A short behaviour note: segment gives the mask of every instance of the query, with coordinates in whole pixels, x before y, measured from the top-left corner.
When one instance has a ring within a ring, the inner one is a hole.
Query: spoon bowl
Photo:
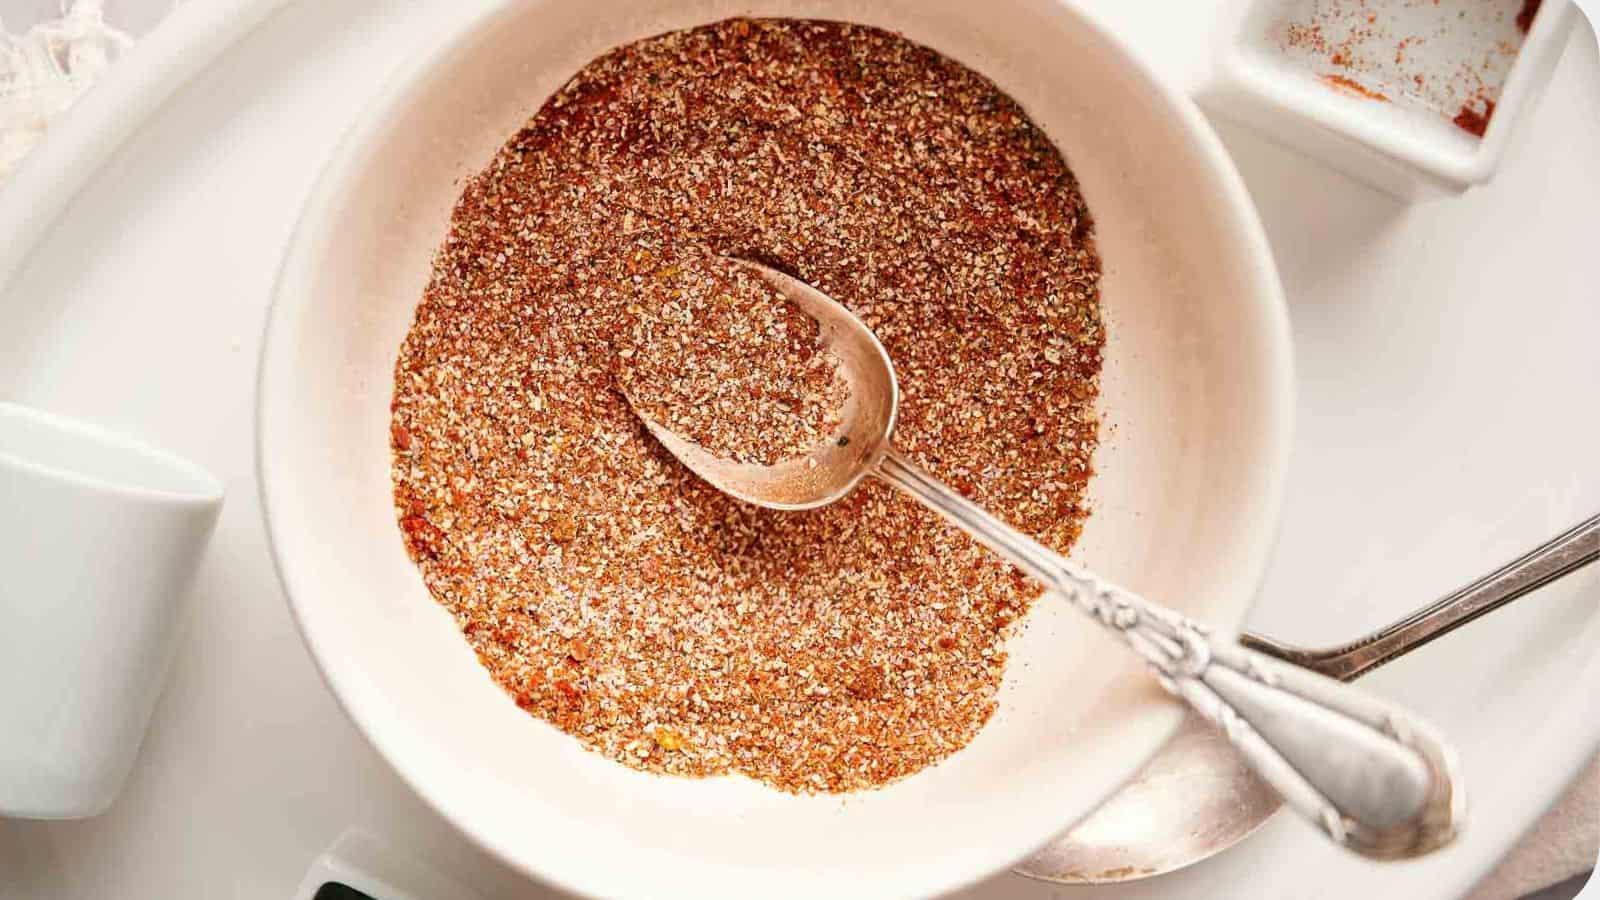
[[[819,323],[820,346],[836,358],[849,390],[839,429],[805,456],[767,465],[740,462],[719,457],[665,427],[631,404],[652,435],[690,470],[728,494],[752,504],[780,510],[806,510],[826,506],[844,497],[875,469],[889,449],[899,406],[898,382],[888,353],[870,329],[844,306],[808,284],[775,269],[743,260],[737,262],[751,269],[786,297],[796,308]]]

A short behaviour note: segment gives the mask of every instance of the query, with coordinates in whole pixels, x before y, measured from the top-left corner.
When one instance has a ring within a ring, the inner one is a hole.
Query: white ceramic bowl
[[[576,891],[613,896],[906,896],[944,891],[1005,867],[1084,815],[1160,745],[1180,716],[1122,647],[1059,603],[1041,601],[1016,641],[998,714],[971,745],[941,765],[882,790],[847,796],[792,797],[742,779],[682,780],[641,774],[608,761],[520,710],[490,681],[447,614],[431,600],[403,550],[391,508],[387,435],[391,370],[463,178],[477,171],[557,86],[596,54],[632,39],[742,13],[846,19],[896,30],[988,75],[1024,106],[1060,146],[1082,182],[1099,225],[1109,337],[1104,382],[1106,433],[1092,490],[1096,509],[1076,556],[1131,586],[1229,630],[1250,604],[1272,540],[1289,444],[1292,384],[1286,317],[1267,243],[1236,171],[1198,111],[1077,10],[1050,0],[987,3],[980,18],[967,0],[673,0],[644,6],[623,0],[511,2],[435,46],[355,128],[313,192],[282,272],[260,370],[260,467],[268,524],[283,581],[308,644],[343,707],[398,772],[452,823],[513,866]]]

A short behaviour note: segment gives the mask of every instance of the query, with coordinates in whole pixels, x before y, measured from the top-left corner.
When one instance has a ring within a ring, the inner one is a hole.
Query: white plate
[[[347,2],[302,4],[276,17],[157,113],[91,183],[0,298],[0,394],[99,420],[190,456],[226,478],[232,497],[200,580],[197,616],[129,789],[107,817],[81,825],[0,822],[0,870],[22,896],[286,896],[310,860],[348,824],[362,825],[496,897],[537,895],[470,847],[394,777],[334,706],[305,654],[274,581],[254,497],[249,428],[256,342],[281,251],[309,186],[342,131],[417,43],[481,4]],[[1592,414],[1600,323],[1600,254],[1593,253],[1600,127],[1600,62],[1590,41],[1574,42],[1494,183],[1459,200],[1404,209],[1348,180],[1239,131],[1224,131],[1265,216],[1289,294],[1300,365],[1300,427],[1284,527],[1266,593],[1249,624],[1279,637],[1316,643],[1343,640],[1408,610],[1599,507],[1600,419]],[[1473,790],[1473,821],[1460,846],[1428,861],[1379,867],[1338,854],[1288,817],[1218,860],[1149,884],[1069,893],[1001,875],[964,896],[985,898],[1460,897],[1554,798],[1600,741],[1592,697],[1600,696],[1600,571],[1580,574],[1371,677],[1370,685],[1429,714],[1458,740]],[[1094,9],[1173,77],[1196,86],[1207,70],[1208,5],[1155,0],[1095,0]],[[43,167],[65,150],[47,140]]]

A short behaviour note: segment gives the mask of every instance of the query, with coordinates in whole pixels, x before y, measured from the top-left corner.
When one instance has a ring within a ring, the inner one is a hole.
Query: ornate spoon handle
[[[1409,713],[1328,678],[1212,637],[1205,627],[1099,578],[1003,523],[891,449],[875,473],[940,514],[1116,633],[1151,666],[1163,686],[1219,727],[1257,773],[1303,816],[1319,826],[1337,843],[1374,858],[1397,858],[1425,854],[1452,841],[1465,809],[1452,753],[1434,731]]]

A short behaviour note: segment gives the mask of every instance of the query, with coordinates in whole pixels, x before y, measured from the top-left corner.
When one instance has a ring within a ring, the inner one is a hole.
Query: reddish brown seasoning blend
[[[454,616],[490,674],[527,710],[610,757],[647,770],[694,776],[738,772],[790,791],[844,791],[880,785],[938,762],[970,741],[992,713],[1005,662],[1004,637],[1038,592],[1017,573],[888,487],[869,483],[833,507],[785,514],[740,504],[699,481],[649,438],[617,389],[620,353],[683,354],[701,364],[705,349],[639,326],[673,318],[673,284],[715,256],[757,259],[797,275],[850,307],[880,336],[895,361],[904,394],[897,446],[990,509],[1064,552],[1080,532],[1098,425],[1094,409],[1103,340],[1092,220],[1063,158],[1018,106],[977,73],[886,32],[837,23],[735,19],[618,48],[584,67],[466,187],[397,363],[392,423],[394,500],[408,548],[429,590]],[[774,375],[758,366],[728,378],[788,401],[825,382],[803,366]]]

